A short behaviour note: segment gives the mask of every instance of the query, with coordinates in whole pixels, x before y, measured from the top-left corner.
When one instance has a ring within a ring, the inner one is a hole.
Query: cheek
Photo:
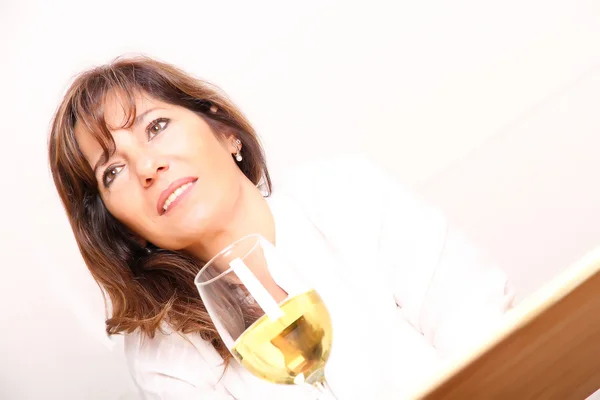
[[[240,196],[239,184],[232,180],[222,180],[220,175],[213,175],[198,181],[194,187],[194,192],[189,202],[187,209],[181,209],[182,212],[169,218],[165,218],[161,223],[162,230],[160,239],[167,240],[167,236],[179,243],[192,243],[207,234],[225,229],[232,223],[231,218],[235,215],[234,211]]]
[[[213,153],[214,142],[217,142],[216,138],[208,128],[196,122],[192,123],[189,121],[176,121],[151,143],[157,144],[163,152],[180,157],[200,156]]]
[[[147,213],[143,211],[146,207],[139,195],[133,191],[121,190],[111,194],[110,197],[104,199],[104,203],[111,215],[135,233],[145,237],[145,233],[148,229],[148,222]]]
[[[196,193],[194,199],[192,215],[195,217],[188,222],[195,223],[199,226],[217,226],[224,221],[226,214],[231,211],[232,203],[235,203],[238,196],[237,191],[231,181],[223,180],[223,175],[212,175],[212,176],[204,178],[202,182],[197,182]]]

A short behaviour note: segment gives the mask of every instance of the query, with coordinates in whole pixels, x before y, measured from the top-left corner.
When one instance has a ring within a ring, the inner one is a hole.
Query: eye
[[[117,176],[122,170],[125,167],[121,165],[122,166],[112,166],[108,168],[104,171],[103,178],[103,183],[106,188],[109,188],[112,183]]]
[[[153,121],[147,126],[146,131],[148,138],[148,140],[152,140],[155,136],[163,131],[168,125],[170,121],[170,119],[166,118],[158,118]]]

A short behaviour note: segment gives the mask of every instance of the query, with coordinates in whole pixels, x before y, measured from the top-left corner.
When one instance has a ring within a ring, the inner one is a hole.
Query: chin
[[[181,237],[181,242],[197,242],[198,239],[210,234],[211,232],[218,231],[220,224],[213,218],[189,218],[184,223],[175,233],[174,237]]]

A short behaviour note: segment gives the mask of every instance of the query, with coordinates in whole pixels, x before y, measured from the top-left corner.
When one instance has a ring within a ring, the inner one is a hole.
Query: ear
[[[231,154],[235,154],[242,150],[243,145],[241,141],[236,136],[232,135],[227,137],[226,145],[228,150]]]

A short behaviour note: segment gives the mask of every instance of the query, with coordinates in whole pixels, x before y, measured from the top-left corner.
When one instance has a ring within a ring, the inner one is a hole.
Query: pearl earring
[[[241,147],[241,141],[238,139],[237,138],[235,142],[236,148],[236,152],[234,156],[237,162],[241,162],[243,159],[241,152],[240,145]]]

